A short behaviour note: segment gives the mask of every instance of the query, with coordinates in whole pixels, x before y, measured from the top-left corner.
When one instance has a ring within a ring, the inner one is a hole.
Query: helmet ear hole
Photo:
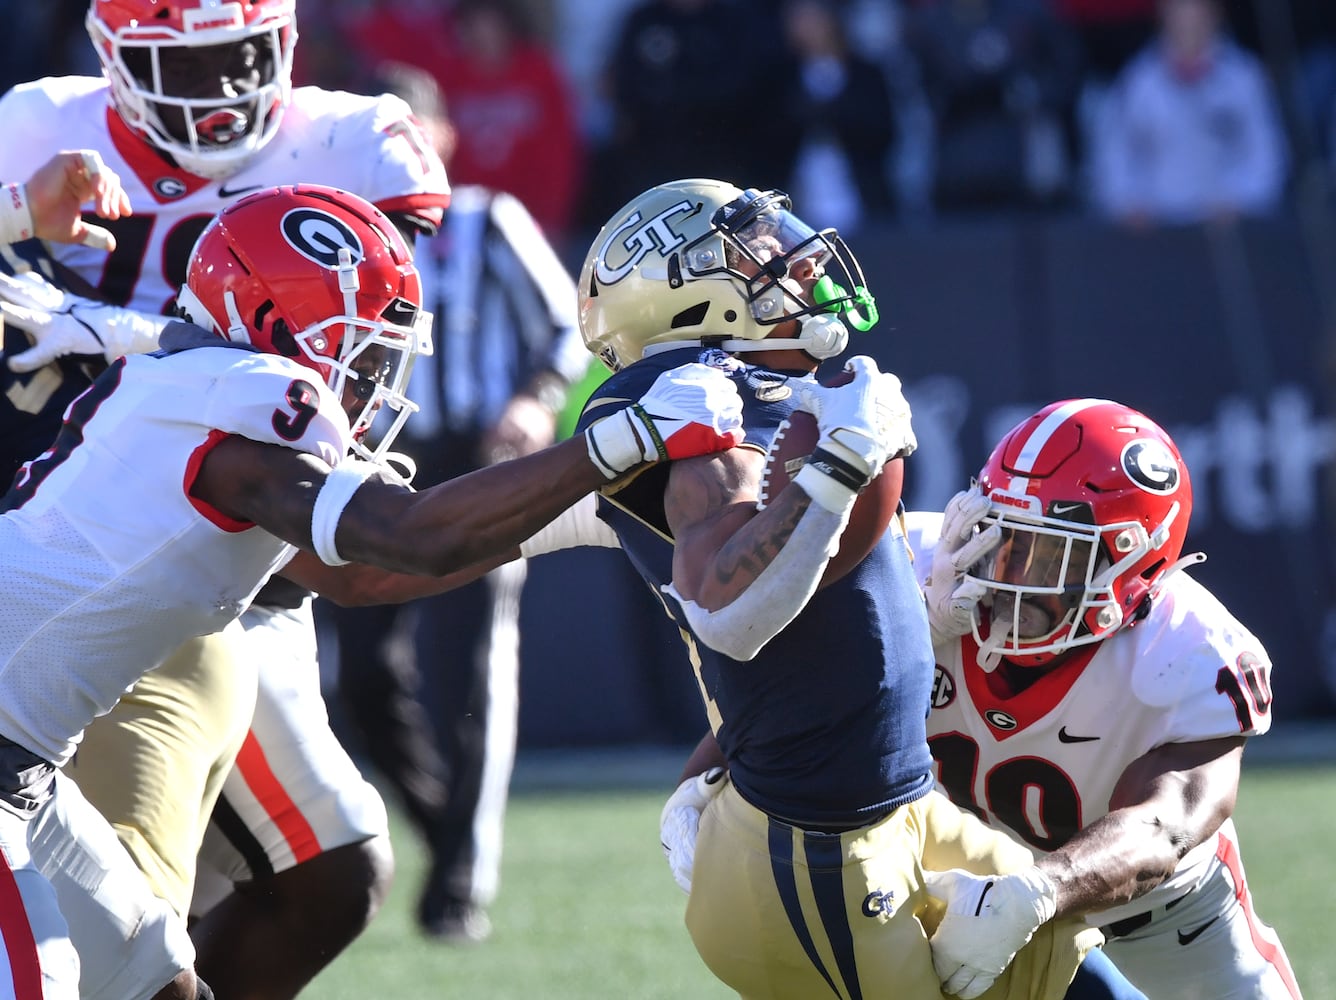
[[[709,310],[710,303],[705,300],[691,307],[676,314],[672,319],[670,325],[672,329],[697,326],[703,323]]]
[[[270,339],[279,354],[293,358],[299,357],[300,350],[296,340],[288,324],[283,318],[279,317],[274,320],[272,327]]]

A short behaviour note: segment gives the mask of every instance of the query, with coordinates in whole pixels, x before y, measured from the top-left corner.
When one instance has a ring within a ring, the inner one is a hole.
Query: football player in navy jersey
[[[95,149],[58,152],[34,171],[27,181],[0,184],[0,284],[11,281],[13,271],[31,269],[34,260],[42,261],[53,274],[52,264],[41,252],[37,240],[79,244],[114,252],[116,241],[110,230],[84,220],[80,206],[92,201],[95,213],[106,219],[118,219],[131,213],[130,202],[115,171],[106,166]],[[7,487],[21,463],[43,451],[54,438],[64,406],[86,385],[86,377],[79,371],[71,380],[55,379],[65,389],[50,400],[46,399],[47,386],[30,386],[16,379],[5,394],[7,405],[0,405],[0,485]],[[2,328],[1,357],[9,350],[18,353],[32,346],[19,327]],[[65,363],[73,367],[81,362],[71,358]]]
[[[833,230],[815,231],[794,215],[787,197],[704,178],[660,184],[624,207],[602,228],[588,255],[578,284],[585,343],[614,370],[581,414],[582,427],[617,411],[662,372],[689,361],[726,372],[742,394],[746,443],[725,456],[663,464],[601,491],[598,512],[681,631],[713,731],[687,766],[687,777],[664,813],[665,849],[690,841],[673,827],[684,816],[696,836],[686,922],[694,944],[715,975],[743,997],[896,996],[937,998],[945,988],[962,997],[1140,997],[1099,952],[1100,934],[1076,921],[1052,921],[1046,898],[1029,898],[1039,929],[1010,954],[982,957],[981,969],[939,977],[927,938],[944,914],[925,890],[923,869],[1018,873],[1032,864],[1029,850],[987,828],[935,791],[925,729],[934,669],[928,622],[903,534],[894,527],[854,569],[827,584],[822,578],[858,494],[888,459],[915,448],[909,410],[895,379],[866,358],[851,358],[848,384],[824,388],[813,376],[820,362],[845,350],[848,326],[867,330],[877,316],[854,256]],[[815,450],[788,488],[756,510],[764,454],[779,424],[797,407],[814,413],[820,436]]]

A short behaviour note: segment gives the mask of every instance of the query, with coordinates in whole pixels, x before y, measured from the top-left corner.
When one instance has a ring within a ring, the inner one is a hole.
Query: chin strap
[[[1001,649],[1012,632],[1009,624],[998,632],[990,631],[990,635],[980,644],[976,658],[977,665],[986,673],[993,673],[1001,662]]]
[[[648,345],[642,350],[642,357],[687,347],[711,347],[730,353],[741,353],[778,350],[801,350],[819,361],[838,356],[848,347],[848,331],[841,320],[831,315],[803,316],[799,321],[802,336],[794,338],[766,338],[757,340],[736,338],[728,339],[700,338],[692,340],[672,341]]]

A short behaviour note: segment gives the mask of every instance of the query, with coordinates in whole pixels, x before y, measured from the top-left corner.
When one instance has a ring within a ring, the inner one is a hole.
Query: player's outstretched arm
[[[81,205],[91,202],[95,212],[103,218],[114,219],[131,214],[131,207],[118,175],[104,164],[99,154],[92,150],[58,152],[24,183],[8,183],[0,200],[0,240],[7,243],[35,237],[65,243],[80,243],[110,252],[115,249],[115,237],[105,228],[88,223],[81,218]]]
[[[253,522],[291,543],[317,554],[328,565],[356,562],[396,572],[443,576],[514,554],[516,547],[585,495],[643,464],[727,450],[741,441],[741,402],[731,382],[721,373],[696,365],[664,373],[634,407],[588,429],[585,434],[516,460],[486,468],[416,494],[370,464],[348,460],[332,470],[317,457],[235,436],[218,444],[203,461],[191,494],[233,519]]]

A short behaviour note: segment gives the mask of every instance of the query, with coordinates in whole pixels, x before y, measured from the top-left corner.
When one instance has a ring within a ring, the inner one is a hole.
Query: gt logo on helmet
[[[620,226],[611,232],[598,251],[595,272],[598,281],[604,284],[614,284],[628,276],[647,254],[657,249],[662,256],[685,242],[686,237],[673,229],[668,221],[671,217],[685,213],[692,214],[699,209],[689,201],[682,200],[662,211],[642,224],[642,214],[637,210]],[[620,245],[630,254],[623,263],[615,267],[608,267],[608,253],[620,239]],[[636,225],[640,227],[623,238],[622,234]]]
[[[1178,464],[1174,457],[1160,441],[1141,439],[1129,444],[1122,452],[1122,465],[1129,478],[1139,487],[1149,492],[1162,495],[1172,493],[1178,488],[1179,480]]]
[[[287,242],[301,255],[331,270],[339,266],[338,250],[346,248],[351,251],[354,264],[364,258],[363,247],[357,235],[342,221],[330,213],[304,206],[286,213],[281,222],[281,230]]]

